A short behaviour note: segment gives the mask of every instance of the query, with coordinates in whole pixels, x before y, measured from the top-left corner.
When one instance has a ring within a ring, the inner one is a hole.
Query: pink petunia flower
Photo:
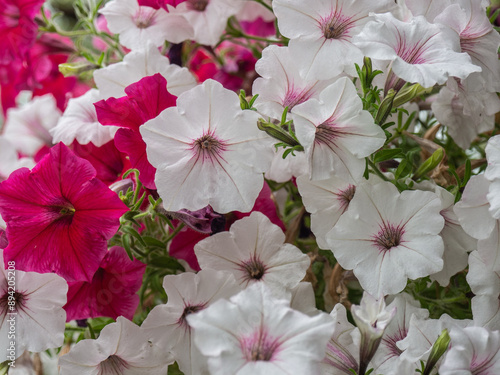
[[[118,99],[112,98],[94,103],[99,122],[104,125],[116,125],[121,127],[115,135],[115,143],[118,149],[128,155],[131,161],[132,167],[137,168],[141,174],[141,182],[148,188],[155,188],[154,178],[156,170],[147,159],[146,150],[146,145],[139,132],[139,127],[149,120],[158,116],[163,110],[176,105],[176,97],[167,91],[167,82],[163,76],[157,73],[154,75],[143,78],[139,82],[132,84],[125,89],[127,96]]]
[[[140,298],[136,293],[142,285],[142,278],[145,271],[146,265],[137,260],[131,261],[123,248],[116,246],[109,250],[100,265],[91,282],[81,281],[69,283],[68,302],[64,307],[67,314],[67,321],[105,316],[115,319],[120,315],[132,320]]]
[[[53,271],[68,281],[91,280],[107,250],[107,240],[113,236],[118,228],[120,216],[126,212],[127,208],[113,191],[109,190],[100,180],[95,178],[96,172],[90,163],[76,156],[62,142],[53,148],[31,171],[26,168],[19,169],[10,175],[9,179],[0,183],[0,213],[6,222],[9,245],[5,250],[4,257],[6,261],[16,261],[17,269],[44,273]]]

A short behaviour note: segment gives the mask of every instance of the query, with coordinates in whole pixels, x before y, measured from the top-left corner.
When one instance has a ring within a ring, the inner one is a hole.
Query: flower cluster
[[[5,0],[0,7],[0,319],[0,373],[201,375],[210,374],[412,375],[495,374],[500,372],[500,134],[500,61],[500,0],[72,0],[65,2],[37,0]]]

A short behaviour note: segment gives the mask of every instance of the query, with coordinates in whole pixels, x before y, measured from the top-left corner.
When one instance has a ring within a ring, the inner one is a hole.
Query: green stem
[[[182,223],[175,228],[175,229],[168,237],[165,242],[166,243],[170,242],[182,229],[185,225]]]
[[[272,6],[271,6],[267,4],[262,0],[253,0],[256,2],[260,4],[272,12],[273,12],[273,10]]]
[[[379,176],[381,178],[386,181],[390,181],[377,167],[374,162],[367,158],[369,166],[372,168],[373,172]]]

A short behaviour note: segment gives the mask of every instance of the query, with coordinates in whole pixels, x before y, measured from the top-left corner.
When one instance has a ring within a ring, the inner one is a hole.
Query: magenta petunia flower
[[[120,98],[111,98],[97,102],[95,106],[99,122],[104,125],[114,125],[122,127],[115,135],[115,143],[118,149],[128,155],[133,168],[137,168],[140,172],[141,181],[146,187],[156,189],[154,179],[156,170],[148,161],[146,153],[146,146],[139,132],[139,127],[149,120],[158,116],[163,110],[176,105],[176,97],[168,92],[166,79],[158,73],[154,75],[146,77],[128,86],[125,90],[127,96]]]
[[[43,273],[54,272],[63,277],[69,282],[85,280],[90,282],[107,251],[107,242],[115,233],[119,226],[119,218],[128,210],[115,193],[107,188],[105,184],[96,178],[96,171],[89,162],[78,157],[60,142],[31,170],[23,168],[13,172],[7,180],[0,183],[0,213],[7,224],[7,236],[9,244],[4,253],[5,261],[16,261],[16,269]]]
[[[142,278],[145,271],[146,265],[137,260],[131,261],[126,252],[123,248],[116,246],[109,250],[100,265],[91,282],[81,281],[69,283],[68,302],[64,307],[67,314],[67,321],[105,316],[115,319],[119,316],[123,316],[131,320],[139,303],[139,297],[137,293],[142,284]]]
[[[34,43],[36,38],[38,27],[34,20],[35,16],[39,11],[45,0],[3,0],[0,9],[0,64],[9,64],[17,60],[21,63],[18,59],[23,57]]]

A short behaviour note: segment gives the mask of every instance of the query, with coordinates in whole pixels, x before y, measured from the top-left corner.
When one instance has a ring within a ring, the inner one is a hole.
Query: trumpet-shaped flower
[[[62,307],[66,302],[66,293],[69,287],[63,278],[53,274],[41,274],[34,272],[25,272],[16,270],[16,265],[8,262],[4,266],[3,251],[0,250],[0,338],[0,361],[6,361],[9,354],[13,350],[19,357],[25,350],[40,352],[50,348],[56,348],[63,345],[66,314]],[[14,342],[15,350],[8,348]],[[9,337],[12,333],[14,337]]]
[[[133,50],[143,48],[146,43],[150,41],[157,47],[162,46],[166,40],[174,43],[178,43],[184,40],[192,38],[193,34],[193,29],[182,17],[170,14],[163,8],[154,8],[149,6],[139,5],[138,0],[114,0],[109,2],[99,11],[106,17],[107,25],[110,31],[119,35],[120,43],[126,47]]]
[[[93,318],[104,316],[115,319],[119,316],[123,316],[128,319],[132,319],[139,303],[139,297],[136,293],[142,285],[142,278],[145,271],[146,265],[135,259],[131,260],[123,248],[114,246],[107,253],[93,277],[91,282],[80,281],[69,284],[68,301],[64,308],[67,313],[67,320]]]
[[[130,321],[122,317],[118,317],[116,322],[105,326],[96,340],[88,339],[80,341],[66,354],[59,358],[60,375],[89,374],[96,375],[119,374],[124,375],[149,374],[165,374],[169,364],[173,363],[172,356],[168,354],[168,348],[162,347],[150,340],[147,332]]]
[[[208,268],[231,272],[242,286],[257,282],[263,282],[271,288],[288,289],[295,287],[304,278],[306,271],[310,264],[310,258],[293,245],[289,244],[284,244],[285,236],[281,229],[275,225],[263,214],[259,212],[253,212],[250,216],[237,221],[232,225],[229,232],[220,232],[201,241],[194,247],[201,269]]]
[[[326,235],[326,239],[339,264],[346,269],[353,269],[363,288],[369,293],[379,295],[395,294],[403,290],[409,278],[414,279],[436,273],[444,267],[442,257],[444,249],[443,242],[439,235],[444,225],[444,219],[440,214],[441,202],[435,193],[420,191],[404,191],[400,194],[395,186],[387,181],[373,185],[367,183],[358,185],[354,197],[350,202],[348,210],[342,215],[333,229]]]
[[[375,20],[368,23],[357,37],[355,43],[363,51],[365,55],[375,59],[392,61],[392,72],[402,80],[413,83],[418,83],[425,87],[431,87],[436,84],[442,84],[446,82],[449,76],[465,79],[470,73],[482,71],[480,67],[472,64],[470,57],[465,53],[461,53],[460,42],[458,35],[441,25],[431,24],[422,16],[415,17],[406,22],[400,21],[391,14],[387,13],[374,16]],[[403,85],[392,83],[390,76],[385,88]]]
[[[17,150],[28,156],[33,156],[44,146],[52,146],[52,135],[48,132],[51,128],[55,127],[61,115],[60,111],[56,108],[56,100],[52,95],[48,94],[41,97],[35,98],[24,106],[18,109],[13,108],[8,110],[3,135],[8,140],[15,146]]]
[[[208,356],[208,365],[212,374],[228,375],[263,374],[285,375],[290,374],[316,374],[320,372],[319,367],[320,361],[324,358],[326,345],[334,330],[334,322],[330,317],[323,313],[310,317],[290,308],[288,299],[275,299],[264,284],[260,283],[250,286],[229,300],[220,300],[195,315],[188,316],[187,321],[194,330],[194,340],[203,355]]]
[[[151,42],[147,42],[143,49],[133,51],[126,55],[122,61],[94,71],[94,79],[100,93],[101,98],[105,99],[111,97],[120,97],[125,95],[125,88],[145,77],[159,73],[166,78],[168,91],[174,95],[178,95],[183,92],[188,90],[196,85],[196,81],[193,75],[189,72],[187,68],[182,68],[174,64],[171,64],[168,58],[160,54],[158,48]]]
[[[234,278],[229,273],[210,270],[202,270],[196,274],[192,273],[185,273],[178,275],[169,275],[164,278],[163,285],[168,297],[167,304],[157,306],[151,311],[141,327],[146,330],[153,341],[158,343],[165,348],[165,353],[171,350],[181,370],[186,375],[192,375],[205,374],[207,369],[206,359],[202,356],[192,340],[192,330],[188,323],[187,318],[196,315],[219,299],[228,298],[237,293],[241,290]]]
[[[450,330],[451,346],[439,368],[439,375],[490,375],[500,373],[500,331],[491,331],[483,327],[467,327],[462,329],[457,328]]]
[[[92,89],[83,95],[77,98],[69,99],[67,107],[56,126],[49,131],[53,138],[53,144],[62,142],[68,146],[76,140],[79,144],[84,145],[91,143],[98,147],[102,146],[113,139],[118,127],[103,126],[99,123],[93,103],[98,102],[100,98],[98,90]]]
[[[351,74],[355,74],[354,63],[362,64],[363,54],[352,42],[352,38],[360,32],[362,27],[369,19],[369,12],[383,12],[388,11],[395,6],[394,2],[389,0],[378,1],[364,0],[335,0],[315,1],[291,0],[274,0],[272,4],[277,18],[280,31],[283,35],[291,39],[290,46],[299,60],[301,75],[306,78],[317,79],[330,79],[345,71]]]
[[[264,183],[262,173],[268,169],[272,158],[272,140],[257,128],[258,113],[250,110],[241,111],[238,97],[234,92],[224,89],[220,83],[208,79],[201,85],[179,96],[177,102],[177,107],[167,108],[157,117],[147,122],[140,130],[147,147],[147,156],[152,165],[157,168],[155,181],[166,211],[177,211],[183,208],[194,211],[210,205],[216,212],[225,213],[235,210],[246,212],[250,211]]]
[[[155,189],[154,178],[156,170],[147,159],[146,146],[138,129],[149,120],[156,117],[166,108],[174,106],[176,102],[176,97],[167,91],[167,83],[164,77],[158,73],[152,76],[145,77],[136,83],[132,84],[125,89],[127,96],[120,98],[111,98],[94,103],[99,122],[104,125],[115,125],[120,127],[115,136],[115,143],[118,149],[129,156],[132,167],[139,169],[141,182],[148,188]]]
[[[313,97],[318,97],[320,92],[334,81],[334,79],[305,79],[300,76],[300,65],[297,56],[293,55],[291,49],[287,47],[280,47],[272,45],[264,49],[262,54],[262,58],[258,60],[254,70],[262,77],[255,79],[252,89],[252,93],[259,95],[255,103],[256,108],[262,113],[276,119],[280,119],[285,108],[288,107],[288,111],[292,111],[295,106],[304,102]]]
[[[353,84],[347,77],[339,79],[321,92],[318,99],[311,99],[295,107],[292,112],[297,137],[305,149],[310,167],[310,178],[314,180],[326,179],[335,174],[341,178],[357,180],[361,177],[365,168],[365,158],[382,146],[386,138],[382,129],[374,123],[372,116],[366,111],[362,109],[362,103]]]
[[[113,191],[109,190],[106,185],[95,177],[96,172],[89,162],[76,156],[64,144],[58,143],[31,171],[26,168],[20,169],[10,175],[9,179],[0,183],[0,212],[7,224],[7,236],[10,244],[5,250],[4,257],[6,261],[16,261],[17,269],[40,272],[54,272],[62,276],[68,281],[91,280],[107,250],[107,240],[113,236],[118,228],[120,216],[126,212],[127,208]]]

